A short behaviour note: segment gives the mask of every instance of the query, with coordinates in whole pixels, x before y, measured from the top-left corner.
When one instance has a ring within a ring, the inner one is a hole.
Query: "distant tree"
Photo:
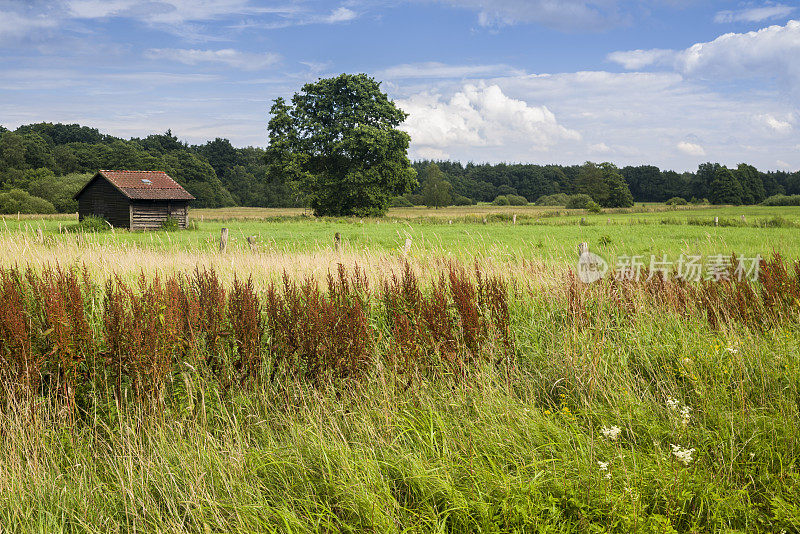
[[[599,203],[604,207],[631,207],[634,203],[633,197],[623,177],[617,171],[610,169],[606,169],[604,179],[607,190],[607,195],[604,203]]]
[[[742,204],[754,204],[761,203],[766,197],[764,185],[761,174],[755,167],[743,163],[738,165],[736,171],[733,171],[734,175],[740,183],[742,187]]]
[[[437,208],[444,207],[452,204],[451,184],[444,179],[444,175],[436,164],[430,163],[424,170],[420,180],[421,193],[426,206]]]
[[[365,74],[343,75],[307,84],[295,95],[290,106],[279,98],[273,105],[268,129],[270,135],[269,164],[286,163],[289,172],[301,178],[300,184],[316,214],[340,216],[379,216],[385,214],[392,198],[409,192],[416,183],[416,175],[406,155],[411,137],[397,128],[407,117],[380,89],[380,84]]]
[[[716,170],[714,179],[710,185],[710,200],[712,204],[729,204],[738,205],[742,204],[742,186],[731,171],[725,167],[720,166]]]

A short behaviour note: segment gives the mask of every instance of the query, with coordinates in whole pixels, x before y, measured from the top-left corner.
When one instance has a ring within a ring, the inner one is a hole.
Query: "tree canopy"
[[[350,216],[379,216],[385,213],[393,197],[407,193],[416,184],[415,173],[407,156],[410,136],[397,128],[407,117],[380,89],[380,84],[365,74],[350,75],[344,74],[334,78],[323,79],[307,84],[293,97],[290,105],[280,98],[274,102],[268,127],[270,143],[267,153],[268,165],[279,170],[285,179],[296,180],[316,215]]]

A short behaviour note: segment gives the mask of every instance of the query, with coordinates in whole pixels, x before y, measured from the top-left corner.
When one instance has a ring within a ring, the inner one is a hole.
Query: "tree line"
[[[289,135],[291,129],[290,108],[284,103],[284,108],[275,108],[269,148],[236,148],[226,139],[218,138],[201,145],[190,145],[180,140],[170,131],[141,138],[124,139],[101,133],[98,129],[76,124],[41,123],[25,125],[12,131],[0,126],[0,212],[74,212],[78,208],[72,197],[88,179],[87,174],[102,169],[165,170],[199,200],[193,204],[198,207],[250,206],[285,207],[330,203],[339,198],[335,187],[326,198],[302,185],[313,178],[319,181],[321,174],[312,175],[287,153],[300,142]],[[732,169],[715,163],[702,163],[695,172],[677,172],[648,165],[619,168],[610,163],[587,163],[580,165],[481,164],[446,161],[417,161],[410,164],[417,174],[417,180],[403,171],[404,194],[397,188],[392,204],[440,206],[481,202],[512,203],[536,202],[565,204],[571,198],[584,194],[601,207],[629,206],[634,202],[663,202],[677,198],[692,202],[709,202],[713,204],[757,204],[777,195],[800,195],[800,172],[762,171],[743,163]],[[336,162],[320,157],[309,163],[328,170]],[[359,194],[375,194],[366,186],[353,188],[354,202]],[[401,115],[384,103],[395,125]],[[351,169],[342,169],[342,181],[353,176]],[[354,150],[358,147],[343,146],[335,150]],[[363,175],[372,169],[361,169]]]

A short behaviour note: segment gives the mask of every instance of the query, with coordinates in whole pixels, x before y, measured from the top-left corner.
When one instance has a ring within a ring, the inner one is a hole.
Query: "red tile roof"
[[[194,200],[195,198],[167,174],[161,171],[100,170],[90,183],[99,176],[106,179],[128,198],[135,200]],[[74,196],[77,198],[82,193],[83,189]]]

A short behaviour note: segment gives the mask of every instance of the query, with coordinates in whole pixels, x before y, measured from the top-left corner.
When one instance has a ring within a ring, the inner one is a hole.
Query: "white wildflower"
[[[680,404],[680,402],[676,399],[670,396],[668,396],[666,402],[668,407],[672,410],[673,410],[677,409]]]
[[[696,452],[694,448],[689,449],[685,449],[675,444],[671,444],[672,452],[676,459],[681,462],[685,465],[689,465],[693,460],[692,456],[694,452]]]
[[[610,479],[611,479],[611,473],[608,468],[609,464],[609,462],[603,462],[599,461],[597,462],[601,472],[605,473],[603,478]]]
[[[621,428],[614,425],[609,428],[603,427],[600,431],[603,436],[615,442],[619,436],[621,432]]]
[[[731,353],[733,354],[737,354],[738,353],[738,349],[731,347],[727,347],[726,350]]]
[[[691,414],[692,408],[688,406],[683,406],[680,413],[681,417],[682,424],[685,426],[688,425],[691,419]]]

